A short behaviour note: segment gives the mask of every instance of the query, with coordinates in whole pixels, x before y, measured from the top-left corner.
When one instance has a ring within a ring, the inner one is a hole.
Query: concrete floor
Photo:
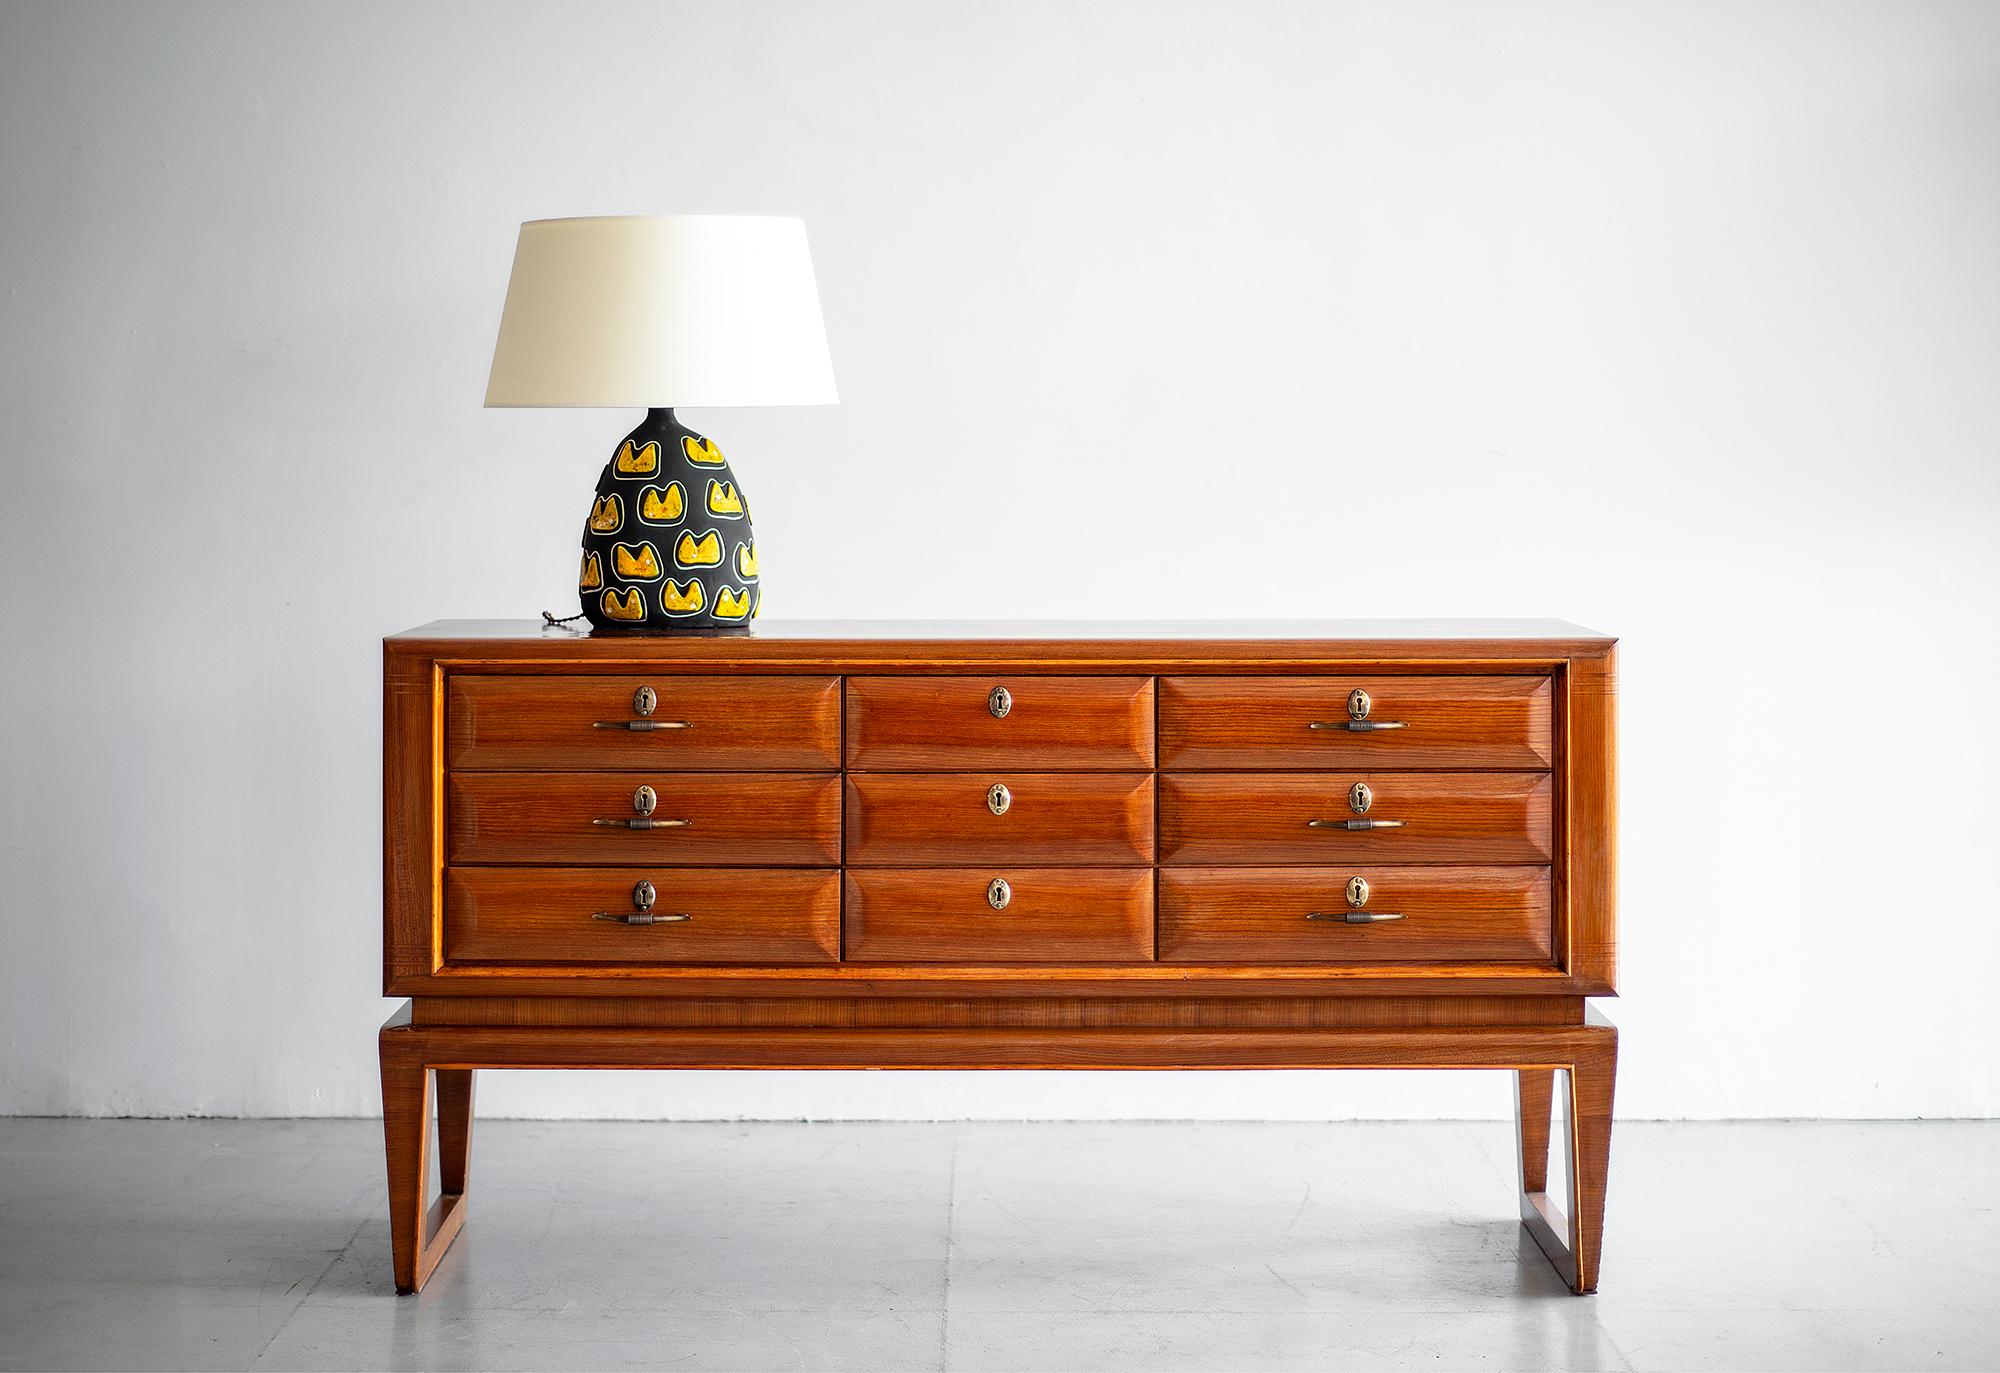
[[[1602,1291],[1571,1298],[1512,1218],[1510,1130],[1499,1124],[684,1125],[480,1122],[468,1228],[420,1299],[391,1294],[379,1128],[374,1122],[133,1122],[0,1119],[0,1368],[1459,1368],[2000,1368],[2000,1124],[1619,1124],[1615,1139]]]

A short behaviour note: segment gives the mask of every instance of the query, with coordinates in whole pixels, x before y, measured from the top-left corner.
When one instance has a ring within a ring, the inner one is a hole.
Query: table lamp
[[[584,526],[579,588],[583,614],[595,628],[705,633],[746,629],[762,605],[757,551],[745,494],[718,446],[676,419],[675,406],[833,404],[837,399],[804,226],[799,219],[755,216],[673,215],[542,220],[522,224],[484,402],[489,407],[644,407],[647,417],[616,446],[600,477]]]

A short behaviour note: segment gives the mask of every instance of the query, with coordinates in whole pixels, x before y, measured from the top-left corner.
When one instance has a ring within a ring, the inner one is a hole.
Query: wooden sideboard
[[[1617,1033],[1585,1001],[1614,994],[1614,640],[1558,621],[1208,624],[794,623],[711,637],[581,634],[524,622],[442,622],[385,640],[384,991],[411,999],[379,1036],[396,1288],[419,1289],[464,1222],[475,1072],[481,1068],[1490,1068],[1515,1072],[1522,1220],[1575,1291],[1596,1288],[1607,1168]],[[1567,1203],[1548,1194],[1551,1123],[1559,1083],[1568,1145]],[[428,1198],[433,1114],[441,1196]]]

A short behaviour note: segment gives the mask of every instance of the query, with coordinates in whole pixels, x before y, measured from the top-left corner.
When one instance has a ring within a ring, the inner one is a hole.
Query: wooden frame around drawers
[[[575,634],[526,623],[443,622],[384,640],[384,993],[414,998],[383,1030],[381,1048],[398,1288],[419,1287],[461,1223],[474,1068],[495,1066],[652,1067],[1514,1067],[1519,1079],[1522,1218],[1576,1291],[1595,1287],[1617,1035],[1583,1000],[1615,994],[1615,640],[1559,623],[1037,626],[764,625],[752,636],[668,637]],[[1069,676],[1546,676],[1553,686],[1553,956],[1548,964],[836,964],[804,966],[453,965],[445,949],[446,688],[454,673],[485,677],[586,675]],[[1545,1197],[1550,1091],[1558,1070],[1568,1073],[1572,1171],[1567,1218]],[[435,1107],[445,1196],[431,1207],[423,1183]]]

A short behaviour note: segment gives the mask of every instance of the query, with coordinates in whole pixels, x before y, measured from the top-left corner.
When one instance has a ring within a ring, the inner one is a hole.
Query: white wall
[[[1971,5],[1213,5],[16,5],[0,10],[0,562],[6,586],[0,835],[0,1109],[26,1113],[371,1113],[379,979],[379,637],[424,619],[572,609],[576,537],[594,474],[629,414],[479,408],[517,221],[567,213],[766,209],[809,220],[844,403],[829,410],[698,412],[754,493],[773,616],[1561,615],[1623,636],[1623,1112],[1635,1115],[1992,1115],[2000,1103],[1989,987],[2000,953],[1994,853],[2000,730],[2000,7]],[[1498,1114],[1499,1078],[657,1075],[494,1076],[486,1110],[695,1115]]]

